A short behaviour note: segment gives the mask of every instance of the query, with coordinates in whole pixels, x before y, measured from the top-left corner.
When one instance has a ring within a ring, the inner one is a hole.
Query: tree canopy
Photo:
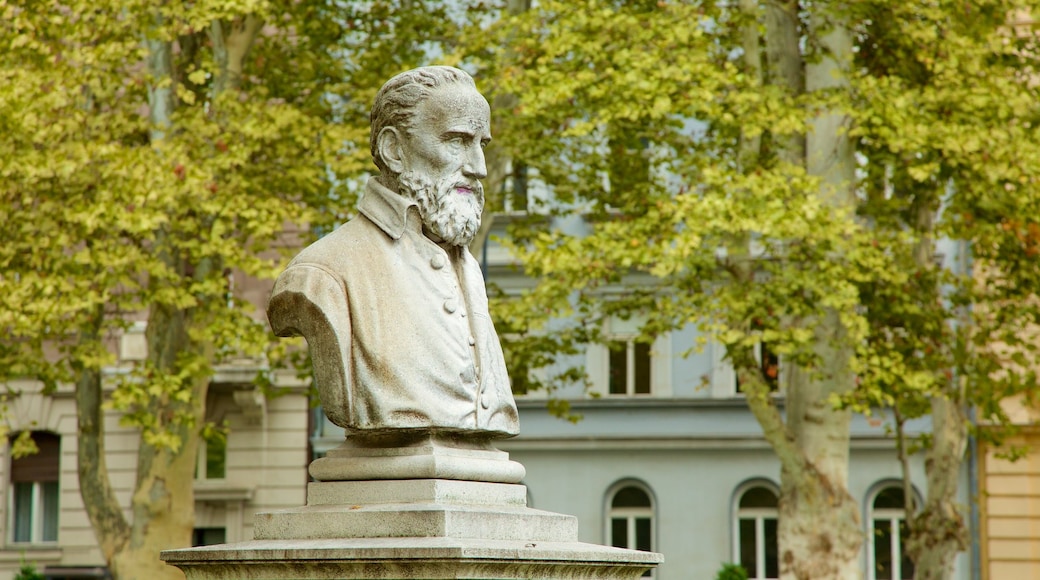
[[[160,577],[178,572],[158,561],[159,549],[190,545],[193,511],[192,483],[198,437],[220,435],[205,419],[206,394],[214,366],[231,357],[253,357],[260,372],[268,367],[272,336],[263,317],[236,291],[235,278],[272,278],[280,267],[286,229],[296,227],[305,241],[351,214],[358,180],[369,170],[367,110],[373,94],[384,78],[448,50],[469,8],[463,2],[449,10],[437,2],[291,2],[208,0],[187,3],[54,1],[0,3],[0,206],[0,328],[8,338],[0,344],[0,380],[33,379],[46,393],[74,387],[77,406],[80,490],[102,551],[116,577]],[[120,411],[123,423],[141,430],[137,479],[129,519],[108,482],[101,417],[105,407]],[[103,383],[102,370],[116,363],[114,341],[131,323],[147,319],[148,358]]]
[[[935,429],[923,442],[929,454],[929,493],[921,516],[911,519],[919,577],[946,577],[955,551],[963,548],[964,526],[952,496],[974,407],[982,420],[1001,422],[1000,400],[1036,384],[1035,368],[1038,273],[1036,262],[1040,188],[1038,34],[1026,16],[1038,13],[1034,2],[702,2],[541,2],[529,12],[497,21],[474,58],[497,93],[520,96],[498,133],[508,154],[532,168],[554,196],[550,216],[580,215],[586,227],[579,233],[533,221],[514,226],[507,241],[538,286],[501,309],[505,326],[539,335],[554,318],[552,347],[597,339],[607,316],[645,315],[645,338],[692,323],[725,346],[790,483],[797,466],[828,471],[835,458],[798,442],[847,434],[847,424],[809,435],[794,417],[840,415],[842,410],[893,413],[897,431],[906,419],[933,412]],[[786,368],[787,422],[779,416],[752,347],[762,344],[780,356]],[[514,361],[539,361],[534,340],[517,342]],[[785,565],[783,575],[808,569]]]

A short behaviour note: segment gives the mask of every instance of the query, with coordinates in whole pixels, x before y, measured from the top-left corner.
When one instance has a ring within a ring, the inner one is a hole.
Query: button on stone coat
[[[360,215],[302,251],[276,281],[267,313],[277,336],[305,336],[311,351],[315,379],[325,412],[331,421],[353,432],[429,428],[450,431],[483,432],[496,438],[518,434],[518,418],[499,341],[489,315],[487,297],[479,266],[466,247],[441,247],[423,234],[416,204],[371,179],[358,207]]]

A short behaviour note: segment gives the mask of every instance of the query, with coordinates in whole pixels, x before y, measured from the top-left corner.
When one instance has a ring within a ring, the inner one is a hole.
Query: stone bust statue
[[[266,313],[277,336],[304,336],[310,350],[317,387],[326,416],[350,435],[378,435],[404,431],[473,436],[484,439],[517,435],[518,419],[499,340],[489,316],[487,296],[479,266],[467,247],[478,229],[484,200],[481,179],[487,176],[483,148],[490,139],[490,108],[466,71],[440,66],[414,69],[393,77],[378,91],[371,114],[371,153],[380,173],[368,181],[355,218],[300,252],[276,281]]]

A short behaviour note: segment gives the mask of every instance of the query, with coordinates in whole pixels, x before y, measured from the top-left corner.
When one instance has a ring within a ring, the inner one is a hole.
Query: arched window
[[[759,483],[749,486],[738,492],[736,500],[736,520],[734,528],[734,557],[748,573],[748,578],[752,580],[775,579],[779,577],[778,538],[777,530],[778,518],[778,493],[772,486]]]
[[[868,580],[912,580],[914,576],[914,568],[904,549],[908,535],[905,516],[906,510],[903,488],[898,484],[891,484],[880,488],[870,501],[867,520],[870,527],[868,551]]]
[[[16,543],[40,543],[57,541],[60,461],[60,436],[49,432],[37,431],[30,434],[38,452],[11,460],[10,480],[11,484],[11,542]]]
[[[609,544],[615,547],[647,551],[653,551],[655,543],[653,522],[654,512],[653,504],[650,494],[640,486],[629,484],[616,489],[609,500],[608,533]],[[653,574],[648,570],[643,576],[649,577]]]

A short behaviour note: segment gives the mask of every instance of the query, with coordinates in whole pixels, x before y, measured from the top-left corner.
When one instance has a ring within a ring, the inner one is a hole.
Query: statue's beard
[[[424,227],[431,233],[450,245],[457,246],[468,245],[474,238],[479,228],[484,201],[483,188],[479,181],[463,178],[457,175],[450,176],[435,183],[425,176],[413,171],[405,171],[397,177],[402,194],[409,196],[417,202]],[[470,188],[471,193],[460,193],[455,190],[459,187]]]

